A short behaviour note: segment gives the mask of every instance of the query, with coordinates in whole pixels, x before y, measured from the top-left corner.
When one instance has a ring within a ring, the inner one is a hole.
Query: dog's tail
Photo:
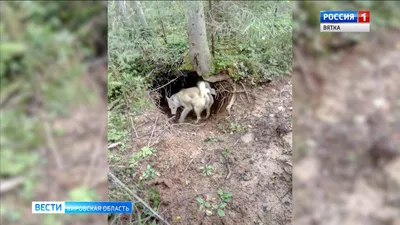
[[[206,95],[211,91],[206,87],[206,83],[203,81],[199,81],[197,85],[200,91],[200,95],[204,97],[208,96]]]

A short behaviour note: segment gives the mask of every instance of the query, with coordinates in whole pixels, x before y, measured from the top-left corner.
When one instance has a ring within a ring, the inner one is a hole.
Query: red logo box
[[[362,11],[358,11],[358,23],[370,23],[370,11],[368,10],[364,10]]]

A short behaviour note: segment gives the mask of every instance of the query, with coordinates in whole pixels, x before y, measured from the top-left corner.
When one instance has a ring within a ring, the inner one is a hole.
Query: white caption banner
[[[370,23],[321,23],[320,26],[320,31],[323,32],[370,32]]]

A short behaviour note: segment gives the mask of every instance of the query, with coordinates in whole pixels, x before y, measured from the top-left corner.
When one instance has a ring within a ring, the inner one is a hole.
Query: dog
[[[207,92],[208,99],[209,99],[207,103],[209,109],[211,108],[214,102],[214,99],[212,95],[216,95],[216,93],[215,89],[211,88],[210,84],[207,82],[205,82],[207,90],[208,88],[209,90],[209,92]]]
[[[179,119],[179,123],[183,123],[191,109],[195,111],[197,117],[196,124],[201,120],[201,114],[205,109],[207,114],[206,119],[210,116],[210,109],[214,101],[213,96],[212,98],[212,93],[216,94],[215,90],[211,88],[209,84],[205,81],[201,81],[197,83],[197,87],[193,87],[184,89],[182,89],[177,93],[172,95],[171,97],[167,98],[168,105],[171,110],[171,114],[174,115],[176,114],[177,108],[183,106],[184,108]]]

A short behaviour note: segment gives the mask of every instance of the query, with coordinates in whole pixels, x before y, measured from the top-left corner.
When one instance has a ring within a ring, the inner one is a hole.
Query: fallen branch
[[[161,86],[151,90],[148,92],[153,92],[158,90],[168,85],[176,80],[182,76],[183,75],[179,76],[175,78],[167,83]]]
[[[266,212],[271,212],[280,202],[283,206],[284,204],[282,201],[283,198],[292,191],[292,188],[289,188],[288,190],[284,195],[280,197],[276,195],[274,196],[277,197],[279,201]]]
[[[226,165],[228,170],[228,175],[227,173],[226,179],[229,179],[231,175],[231,169],[230,169],[228,157],[224,157],[226,161]],[[231,148],[235,146],[239,141],[241,139],[237,139],[235,143],[231,146],[229,147]]]
[[[231,114],[231,108],[233,105],[236,99],[236,95],[237,94],[233,93],[232,97],[230,101],[230,102],[226,108],[229,114]],[[233,88],[233,92],[236,92],[236,87],[235,83],[232,83]]]
[[[183,172],[184,174],[186,172],[190,165],[196,157],[196,154],[189,162],[189,163],[186,168]]]
[[[0,185],[0,194],[2,194],[11,190],[15,188],[24,182],[24,178],[19,176],[20,177],[15,177],[5,180],[1,180]]]
[[[16,82],[14,82],[7,86],[3,88],[2,89],[0,96],[0,108],[4,108],[8,101],[22,89],[22,87],[24,80],[21,79]]]
[[[204,80],[212,83],[228,80],[232,79],[228,76],[230,75],[224,74],[220,74],[218,75],[211,76],[207,78],[204,78]]]
[[[92,155],[88,170],[87,171],[87,172],[84,179],[84,183],[87,187],[90,175],[92,171],[97,158],[98,158],[99,153],[103,150],[102,148],[102,144],[103,138],[107,132],[107,122],[104,122],[101,126],[100,131],[99,138],[93,154]]]
[[[151,140],[153,136],[155,128],[156,127],[159,116],[157,116],[156,120],[155,120],[152,132],[150,138],[149,138],[147,146],[150,146]]]
[[[217,114],[219,113],[221,109],[225,104],[225,102],[226,96],[224,96],[220,102],[220,105],[218,109]]]
[[[226,159],[226,164],[228,172],[228,173],[226,177],[226,179],[229,179],[231,175],[231,170],[229,165],[229,161],[230,160]]]
[[[115,143],[113,143],[108,146],[108,149],[111,149],[116,147],[122,144],[119,142]]]
[[[138,136],[136,128],[135,128],[133,120],[132,115],[130,115],[131,125],[137,139],[138,137]]]
[[[247,91],[244,84],[241,82],[241,84],[243,88],[244,92],[246,95],[246,97],[249,103],[250,103],[250,99],[248,95]]]
[[[48,121],[44,121],[44,126],[46,141],[47,146],[53,153],[58,169],[62,169],[64,166],[63,162],[61,158],[57,147],[56,146],[51,129]]]
[[[121,96],[120,98],[119,98],[115,100],[111,103],[109,108],[108,111],[112,111],[118,104],[122,98]]]
[[[121,187],[136,200],[141,203],[155,216],[162,222],[165,224],[170,225],[167,221],[156,212],[143,200],[138,196],[124,184],[113,174],[110,172],[108,172],[108,174],[114,182],[118,184]]]

